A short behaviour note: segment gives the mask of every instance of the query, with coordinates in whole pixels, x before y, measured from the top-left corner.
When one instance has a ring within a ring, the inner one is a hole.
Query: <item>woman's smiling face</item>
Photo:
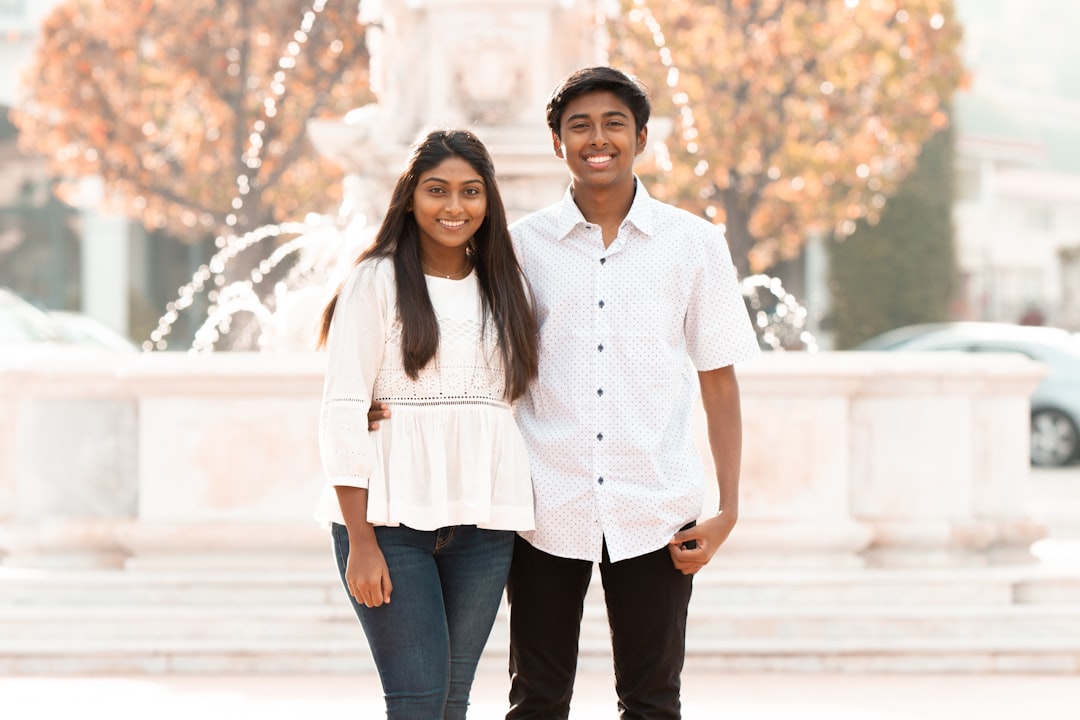
[[[466,244],[484,221],[487,210],[487,193],[482,177],[469,163],[459,157],[450,157],[421,175],[413,193],[412,210],[418,227],[422,257],[450,259],[457,256],[457,250],[463,258]]]

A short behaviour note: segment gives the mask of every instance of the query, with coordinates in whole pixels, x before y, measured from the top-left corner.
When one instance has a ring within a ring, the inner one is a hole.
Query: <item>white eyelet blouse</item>
[[[533,528],[533,500],[526,447],[504,395],[505,375],[492,322],[482,333],[482,306],[475,272],[460,281],[427,276],[427,285],[438,320],[440,338],[439,351],[414,381],[404,371],[401,353],[401,327],[396,315],[396,287],[393,264],[388,258],[362,261],[350,274],[339,296],[327,343],[328,359],[320,421],[320,451],[328,483],[315,513],[322,523],[344,522],[333,486],[368,488],[368,521],[376,525],[403,525],[423,531],[464,523],[490,529],[528,530]],[[373,400],[388,403],[393,416],[372,433],[367,430],[367,413]]]

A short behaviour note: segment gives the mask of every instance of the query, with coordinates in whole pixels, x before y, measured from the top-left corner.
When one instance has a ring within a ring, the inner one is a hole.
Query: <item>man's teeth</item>
[[[601,164],[606,162],[612,159],[612,156],[594,156],[586,159],[587,162],[593,164]]]

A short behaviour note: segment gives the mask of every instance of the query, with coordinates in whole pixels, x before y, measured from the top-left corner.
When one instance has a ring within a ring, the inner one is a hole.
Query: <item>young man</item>
[[[534,485],[536,530],[517,537],[509,582],[511,702],[507,720],[567,718],[575,676],[583,603],[595,563],[599,563],[611,632],[620,718],[634,720],[680,717],[680,679],[685,652],[685,627],[693,577],[712,557],[737,522],[741,435],[739,395],[733,364],[756,356],[759,350],[721,229],[705,220],[652,199],[632,172],[635,159],[645,148],[650,105],[644,88],[632,77],[606,66],[572,72],[552,94],[546,111],[556,155],[565,161],[572,181],[562,202],[522,219],[511,228],[518,256],[534,291],[540,330],[539,378],[518,404],[518,420],[528,448]],[[692,437],[692,413],[699,385],[720,495],[716,512],[701,519],[706,477]]]

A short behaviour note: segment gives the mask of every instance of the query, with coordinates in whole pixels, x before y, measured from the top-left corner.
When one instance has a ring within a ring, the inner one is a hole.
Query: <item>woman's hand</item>
[[[385,559],[372,531],[369,538],[353,538],[350,534],[349,553],[346,565],[345,578],[349,593],[360,603],[370,608],[379,607],[390,602],[393,587]]]
[[[336,486],[336,492],[348,535],[349,551],[346,562],[345,581],[348,591],[357,602],[370,608],[389,603],[392,590],[392,584],[385,559],[377,540],[374,527],[366,521],[368,489],[348,486]]]

